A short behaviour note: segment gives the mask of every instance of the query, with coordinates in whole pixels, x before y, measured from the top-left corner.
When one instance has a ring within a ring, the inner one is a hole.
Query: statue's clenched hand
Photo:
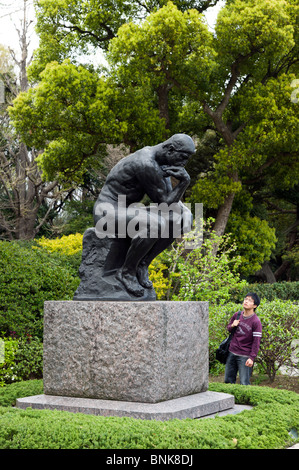
[[[184,167],[175,166],[171,166],[163,169],[164,173],[168,176],[172,176],[176,178],[177,180],[182,181],[190,182],[190,177]]]

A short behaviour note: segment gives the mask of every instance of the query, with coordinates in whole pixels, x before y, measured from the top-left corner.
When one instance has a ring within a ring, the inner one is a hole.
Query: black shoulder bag
[[[230,343],[234,334],[236,327],[235,326],[229,335],[229,336],[222,341],[216,351],[216,359],[223,364],[225,364],[229,353],[229,349]],[[240,318],[241,312],[240,310],[236,318],[237,320]]]

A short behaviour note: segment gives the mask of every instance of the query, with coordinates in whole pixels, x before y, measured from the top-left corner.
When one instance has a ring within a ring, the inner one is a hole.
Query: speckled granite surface
[[[44,316],[44,391],[46,395],[146,403],[156,403],[207,391],[208,386],[208,302],[168,302],[152,301],[146,302],[50,301],[45,303]]]

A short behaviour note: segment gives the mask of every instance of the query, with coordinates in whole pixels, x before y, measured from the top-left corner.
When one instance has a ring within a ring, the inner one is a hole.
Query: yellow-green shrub
[[[79,233],[68,235],[60,238],[50,239],[43,237],[37,240],[37,243],[51,253],[56,252],[66,255],[72,255],[82,251],[82,245],[83,235]]]
[[[149,267],[149,279],[153,282],[153,286],[157,295],[157,299],[160,300],[165,297],[166,294],[171,285],[171,282],[169,278],[165,277],[165,274],[168,270],[167,266],[163,263],[159,257],[156,257],[152,262]]]

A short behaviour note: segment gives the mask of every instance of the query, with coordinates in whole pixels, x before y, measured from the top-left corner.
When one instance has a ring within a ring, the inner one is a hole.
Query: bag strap
[[[238,313],[236,319],[238,320],[239,319],[242,312],[243,311],[238,311]],[[235,331],[236,331],[237,327],[234,327],[232,331],[231,332],[232,337]]]

